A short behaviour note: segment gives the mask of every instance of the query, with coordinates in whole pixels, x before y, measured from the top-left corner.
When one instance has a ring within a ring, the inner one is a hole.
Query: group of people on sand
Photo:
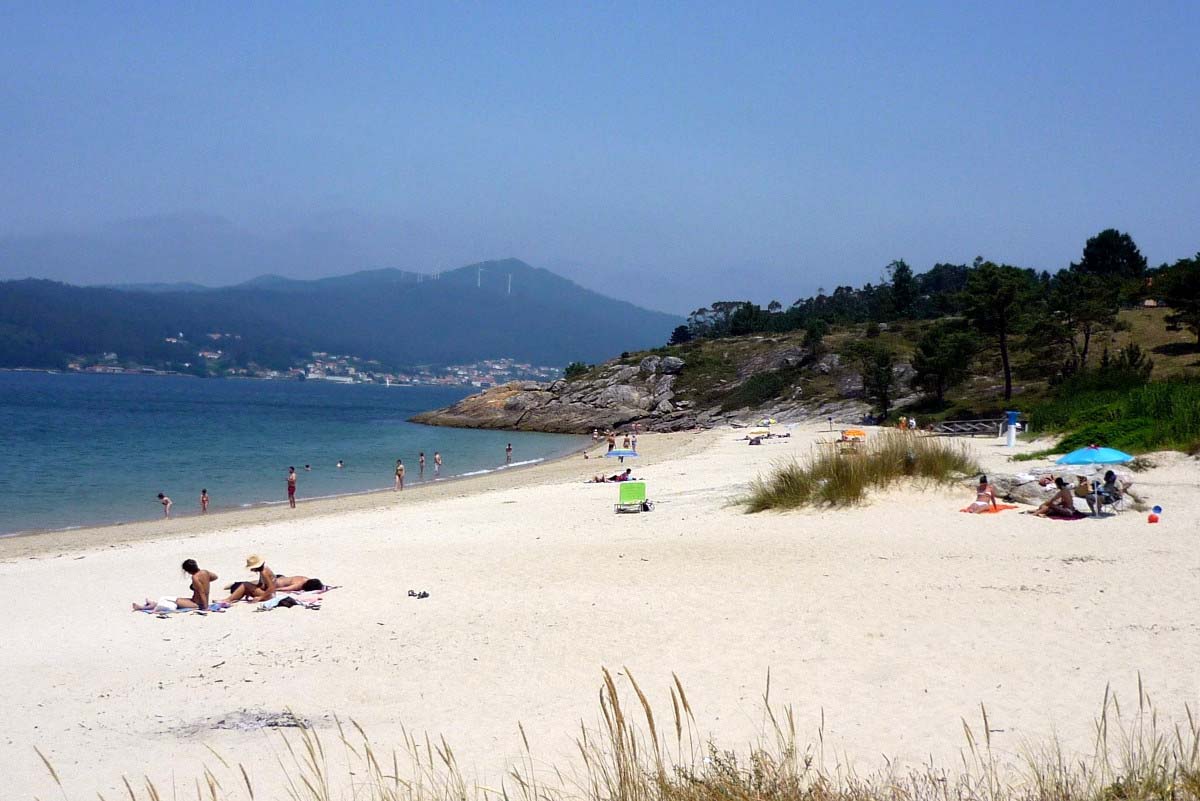
[[[1076,476],[1077,483],[1073,486],[1061,476],[1045,479],[1046,483],[1053,483],[1055,489],[1053,494],[1032,513],[1040,517],[1075,518],[1082,516],[1075,506],[1075,498],[1083,498],[1092,514],[1097,513],[1101,506],[1118,503],[1123,497],[1129,485],[1121,481],[1114,471],[1108,470],[1104,475],[1102,484],[1093,485],[1085,475]],[[976,500],[963,511],[974,513],[985,513],[997,509],[997,496],[994,487],[990,484],[986,475],[981,475],[976,490]]]
[[[173,612],[183,610],[208,610],[223,609],[240,601],[256,603],[270,601],[279,593],[289,593],[319,591],[326,589],[326,585],[319,579],[305,576],[279,576],[267,566],[264,559],[257,555],[250,555],[246,561],[246,568],[255,574],[255,579],[247,581],[235,581],[224,589],[229,593],[224,599],[213,599],[212,594],[213,584],[220,579],[215,572],[200,567],[194,558],[185,559],[181,566],[182,570],[191,577],[190,587],[191,595],[184,597],[166,596],[152,602],[148,597],[142,604],[132,603],[132,611]]]
[[[394,491],[403,491],[406,472],[402,459],[397,459],[394,471]],[[435,479],[439,477],[443,463],[443,459],[439,451],[435,451],[433,455],[433,474]],[[418,480],[423,480],[426,466],[426,460],[425,451],[420,451],[418,457]],[[509,448],[511,454],[511,444]]]
[[[618,435],[615,430],[609,429],[602,434],[599,429],[593,429],[592,436],[593,443],[598,443],[602,438],[606,440],[607,446],[607,451],[610,452],[615,449]],[[634,423],[631,430],[624,432],[622,440],[621,449],[637,451],[637,439],[640,426]]]

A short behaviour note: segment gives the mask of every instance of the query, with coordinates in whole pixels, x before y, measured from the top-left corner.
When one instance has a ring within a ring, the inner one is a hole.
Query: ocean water
[[[338,495],[391,487],[396,458],[404,459],[407,485],[418,484],[418,452],[427,454],[425,481],[432,481],[433,453],[440,450],[444,461],[442,476],[459,476],[502,467],[507,443],[512,442],[514,464],[546,459],[582,446],[586,438],[559,435],[430,427],[406,422],[413,413],[450,404],[469,393],[459,388],[343,385],[319,381],[206,380],[179,376],[60,374],[0,371],[0,534],[161,518],[157,494],[162,491],[174,501],[173,516],[198,513],[200,489],[208,489],[211,511],[267,502],[286,502],[287,469],[298,468],[298,499]]]

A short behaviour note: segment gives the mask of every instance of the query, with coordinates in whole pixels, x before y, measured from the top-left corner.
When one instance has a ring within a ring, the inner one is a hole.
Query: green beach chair
[[[643,510],[643,505],[646,501],[646,486],[644,481],[628,481],[621,483],[619,490],[619,498],[615,506],[614,512],[639,512]]]

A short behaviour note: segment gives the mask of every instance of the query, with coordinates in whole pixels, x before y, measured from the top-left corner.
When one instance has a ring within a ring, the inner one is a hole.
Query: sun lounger
[[[615,512],[638,512],[642,511],[646,502],[646,486],[644,481],[628,481],[620,483],[618,501],[615,505]]]

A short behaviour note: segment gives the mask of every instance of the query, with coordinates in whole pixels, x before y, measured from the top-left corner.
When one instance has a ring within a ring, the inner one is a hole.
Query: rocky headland
[[[419,414],[412,420],[430,425],[568,433],[588,433],[593,429],[617,428],[636,422],[645,430],[666,432],[750,422],[764,415],[791,421],[834,418],[837,422],[859,422],[870,412],[858,373],[844,364],[837,354],[802,348],[783,338],[756,337],[752,347],[716,355],[695,349],[681,356],[656,354],[628,356],[594,367],[582,376],[550,382],[510,382],[468,397],[448,407]],[[912,368],[904,362],[896,368],[902,403],[908,400]]]

